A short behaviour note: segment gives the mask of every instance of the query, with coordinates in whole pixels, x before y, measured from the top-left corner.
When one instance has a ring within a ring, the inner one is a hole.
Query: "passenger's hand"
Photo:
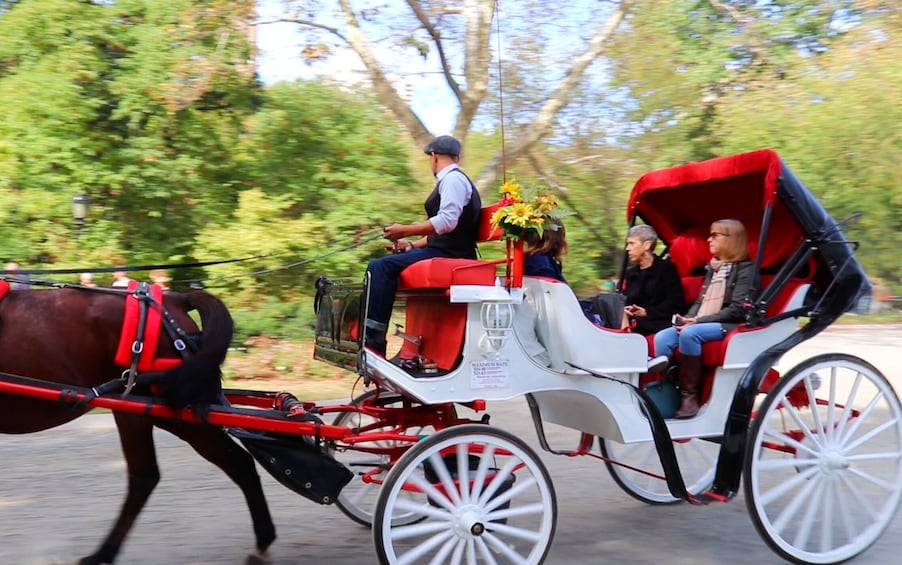
[[[626,307],[625,306],[625,310],[629,316],[634,317],[646,317],[647,313],[646,309],[640,306],[634,305],[630,305]]]
[[[406,236],[409,235],[406,231],[407,226],[401,224],[395,223],[383,229],[383,236],[387,239],[393,241],[397,241]]]
[[[692,324],[696,323],[696,317],[686,317],[678,314],[674,316],[676,322],[675,326],[678,332],[684,327]]]

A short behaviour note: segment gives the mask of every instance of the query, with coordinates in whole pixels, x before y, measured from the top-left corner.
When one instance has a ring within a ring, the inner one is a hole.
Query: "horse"
[[[120,378],[124,370],[114,362],[128,299],[135,294],[128,290],[71,286],[67,288],[11,290],[0,301],[0,372],[89,389]],[[203,422],[199,423],[114,411],[113,415],[127,467],[127,492],[118,518],[97,551],[79,560],[80,565],[112,564],[126,536],[160,478],[152,434],[154,426],[166,430],[189,444],[197,453],[220,468],[243,491],[251,516],[257,543],[245,560],[248,565],[269,563],[267,550],[277,536],[253,458],[221,429]],[[170,319],[183,337],[201,336],[195,351],[174,368],[159,373],[154,387],[173,408],[188,405],[201,415],[222,398],[221,367],[232,337],[233,323],[227,308],[218,298],[202,290],[183,293],[165,291],[160,302],[151,299],[149,306]],[[49,429],[78,418],[89,409],[84,405],[67,405],[20,395],[0,393],[0,434],[24,434]],[[159,357],[179,358],[177,339],[164,339],[162,333],[156,350]],[[199,313],[201,329],[188,314],[195,309]],[[139,385],[133,392],[150,394],[148,385]]]

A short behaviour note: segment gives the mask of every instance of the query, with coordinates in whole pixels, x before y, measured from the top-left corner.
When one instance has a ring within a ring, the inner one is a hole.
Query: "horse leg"
[[[276,538],[275,529],[253,457],[220,428],[203,424],[189,423],[173,420],[158,420],[154,423],[159,427],[170,432],[189,444],[202,457],[219,467],[241,490],[246,500],[251,516],[256,539],[256,548],[247,558],[245,565],[258,565],[270,562],[267,551],[269,547]]]
[[[128,474],[128,485],[126,497],[116,523],[106,539],[95,553],[80,560],[79,565],[89,565],[112,564],[133,524],[160,479],[160,475],[155,452],[152,432],[153,424],[149,418],[120,413],[114,413]]]

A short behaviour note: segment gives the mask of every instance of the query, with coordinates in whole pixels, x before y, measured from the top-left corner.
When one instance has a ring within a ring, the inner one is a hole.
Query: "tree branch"
[[[424,146],[431,140],[431,136],[425,125],[399,94],[383,71],[360,27],[349,0],[338,0],[348,31],[347,42],[361,59],[370,77],[374,89],[380,98],[405,127],[417,143]]]
[[[570,93],[578,84],[587,67],[603,53],[605,44],[625,17],[634,0],[622,0],[613,9],[607,20],[590,40],[587,49],[576,58],[559,85],[542,106],[533,122],[522,134],[517,136],[516,142],[508,146],[506,153],[500,151],[495,154],[479,175],[476,182],[477,186],[487,188],[497,183],[506,158],[514,161],[525,153],[550,132],[555,117],[569,102]]]
[[[314,28],[326,31],[336,36],[347,43],[348,39],[336,28],[328,26],[309,20],[293,18],[277,18],[271,20],[252,22],[249,24],[252,26],[256,26],[269,25],[277,23],[291,23]]]
[[[408,0],[408,3],[417,18],[428,33],[436,47],[439,57],[443,74],[445,77],[446,81],[458,100],[461,100],[461,91],[459,83],[454,78],[444,48],[440,33],[433,23],[429,19],[427,14],[418,0]]]

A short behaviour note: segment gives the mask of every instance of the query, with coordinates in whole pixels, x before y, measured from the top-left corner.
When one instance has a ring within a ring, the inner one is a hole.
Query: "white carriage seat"
[[[729,334],[724,341],[721,365],[726,369],[741,368],[747,367],[761,352],[787,338],[798,330],[799,322],[797,318],[788,318],[763,327],[745,329],[742,325]],[[780,297],[775,302],[773,311],[769,311],[768,315],[775,315],[802,307],[806,296],[810,287],[810,283],[791,280],[781,292],[785,301],[784,305],[779,305]]]
[[[529,302],[533,303],[536,311],[535,331],[541,344],[546,348],[551,368],[557,371],[574,374],[582,372],[569,367],[568,362],[589,369],[610,374],[639,373],[647,371],[648,347],[646,339],[641,335],[596,327],[586,318],[572,289],[565,283],[544,278],[524,277],[524,290]]]

